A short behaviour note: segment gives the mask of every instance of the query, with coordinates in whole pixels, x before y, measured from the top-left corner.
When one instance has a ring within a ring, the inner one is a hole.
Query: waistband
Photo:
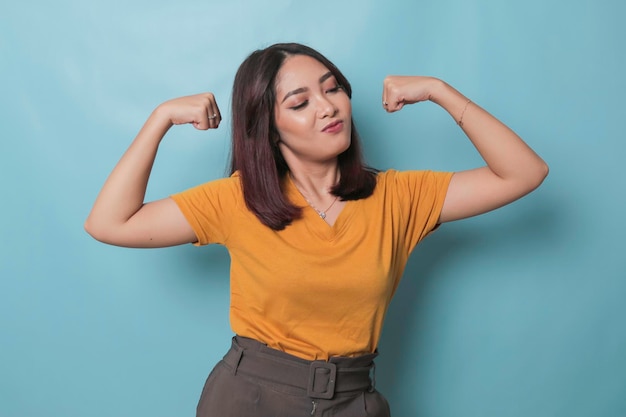
[[[310,398],[325,399],[332,399],[336,393],[372,391],[375,389],[375,365],[373,361],[377,353],[369,354],[353,358],[347,357],[333,357],[328,361],[308,361],[271,348],[255,340],[238,336],[234,336],[231,348],[224,357],[223,361],[231,368],[234,375],[239,373],[274,383],[299,388],[305,391]]]

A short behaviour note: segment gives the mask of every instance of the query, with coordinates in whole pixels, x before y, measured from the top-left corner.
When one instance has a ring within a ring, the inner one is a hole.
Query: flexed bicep
[[[215,129],[219,127],[221,116],[214,95],[208,92],[195,95],[173,99],[159,105],[152,113],[136,137],[108,177],[99,194],[85,223],[85,230],[96,239],[113,245],[137,247],[158,247],[175,245],[195,241],[195,235],[175,202],[169,198],[148,203],[144,200],[148,181],[160,143],[166,133],[175,124],[190,124],[195,128],[200,130]]]
[[[439,223],[452,221],[470,217],[485,213],[508,204],[518,199],[532,190],[512,187],[509,182],[497,176],[487,167],[473,169],[454,173],[450,182],[440,217]]]
[[[197,238],[191,226],[173,199],[168,197],[164,199],[146,203],[132,216],[124,223],[114,228],[92,228],[87,230],[93,237],[101,242],[117,246],[140,248],[155,248],[172,246],[196,242]]]

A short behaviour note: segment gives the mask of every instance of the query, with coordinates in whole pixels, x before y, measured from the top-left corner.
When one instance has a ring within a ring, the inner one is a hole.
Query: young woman
[[[514,201],[538,187],[549,172],[546,163],[510,129],[446,83],[436,78],[416,76],[389,76],[383,82],[382,107],[388,112],[399,111],[406,105],[429,100],[443,107],[465,132],[487,165],[463,172],[395,171],[378,172],[365,166],[352,117],[350,84],[336,67],[317,51],[299,44],[277,44],[251,54],[240,67],[235,78],[232,101],[232,176],[207,183],[158,201],[144,203],[145,190],[160,141],[172,125],[189,124],[200,130],[217,128],[223,118],[211,92],[175,99],[158,105],[106,181],[84,226],[95,239],[111,244],[132,247],[161,247],[189,243],[226,245],[231,257],[231,325],[236,335],[230,350],[209,376],[198,406],[198,416],[292,416],[304,415],[365,416],[389,416],[389,406],[373,386],[372,367],[385,313],[413,247],[439,224],[484,213]]]

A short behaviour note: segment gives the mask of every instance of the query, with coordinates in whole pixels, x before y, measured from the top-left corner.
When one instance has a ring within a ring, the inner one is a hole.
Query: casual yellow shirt
[[[281,231],[275,231],[264,225],[246,207],[238,175],[206,183],[172,196],[196,233],[199,245],[218,243],[227,247],[231,258],[231,294],[230,317],[231,327],[236,334],[258,340],[271,347],[308,360],[326,360],[332,356],[353,356],[372,352],[376,349],[387,308],[400,280],[410,253],[417,243],[436,227],[452,173],[425,171],[389,171],[378,173],[375,191],[369,198],[347,202],[333,226],[328,225],[306,202],[289,177],[285,178],[285,193],[292,202],[303,207],[303,216]]]

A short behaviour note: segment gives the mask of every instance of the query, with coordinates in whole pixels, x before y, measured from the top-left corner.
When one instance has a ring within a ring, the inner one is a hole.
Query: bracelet
[[[468,99],[462,111],[460,118],[457,123],[460,127],[463,127],[463,118],[467,108],[471,101],[472,100]]]

